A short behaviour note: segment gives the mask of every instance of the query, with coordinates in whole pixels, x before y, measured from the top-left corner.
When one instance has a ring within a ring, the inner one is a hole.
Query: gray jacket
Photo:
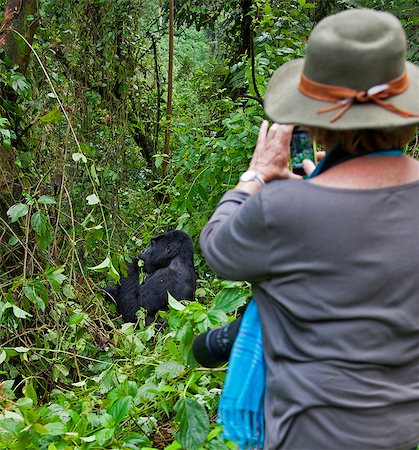
[[[250,281],[261,316],[267,372],[265,402],[266,437],[264,449],[340,449],[410,449],[419,442],[419,182],[389,188],[366,190],[339,189],[319,186],[307,181],[289,180],[271,182],[253,196],[234,190],[226,193],[200,236],[200,244],[209,266],[222,278]]]

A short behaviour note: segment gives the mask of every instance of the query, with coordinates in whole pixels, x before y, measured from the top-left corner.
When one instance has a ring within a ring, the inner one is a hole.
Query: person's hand
[[[255,170],[263,179],[267,183],[273,180],[277,179],[302,178],[295,174],[289,170],[289,156],[291,136],[294,127],[291,125],[282,125],[275,123],[270,127],[266,119],[261,125],[255,150],[251,162],[249,166],[249,170]]]
[[[316,166],[313,161],[310,160],[310,159],[307,159],[303,160],[303,169],[306,174],[308,176],[315,170]],[[324,158],[326,152],[324,151],[320,151],[316,153],[317,162]]]

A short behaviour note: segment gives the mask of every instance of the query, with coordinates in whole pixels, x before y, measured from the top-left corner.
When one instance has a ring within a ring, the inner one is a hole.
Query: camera
[[[317,165],[316,154],[316,145],[310,141],[308,133],[300,128],[295,127],[293,132],[291,140],[290,149],[290,165],[291,169],[294,173],[298,175],[305,176],[302,162],[306,159],[310,159],[312,161]]]
[[[195,358],[199,364],[205,367],[214,368],[228,362],[233,344],[238,332],[241,321],[241,316],[237,318],[237,319],[222,327],[213,328],[206,332],[199,335],[193,340],[192,351]]]

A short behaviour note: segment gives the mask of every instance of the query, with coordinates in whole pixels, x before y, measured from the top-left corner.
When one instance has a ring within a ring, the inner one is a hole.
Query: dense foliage
[[[357,0],[318,1],[298,0],[248,0],[210,1],[180,0],[176,2],[173,114],[170,123],[165,113],[167,91],[168,11],[167,3],[127,0],[40,0],[37,12],[23,11],[23,22],[37,28],[33,40],[25,33],[31,52],[27,62],[14,60],[15,52],[25,52],[23,34],[28,27],[11,30],[5,14],[1,31],[19,43],[13,53],[2,47],[0,70],[0,447],[8,449],[90,449],[121,448],[212,449],[235,448],[223,440],[215,417],[226,368],[209,370],[198,367],[190,352],[193,335],[229,321],[250,296],[249,285],[218,280],[209,272],[198,249],[198,235],[224,191],[235,184],[239,174],[246,169],[263,115],[261,102],[269,76],[282,63],[303,56],[307,36],[321,14],[358,5],[390,10],[402,19],[410,39],[409,59],[419,61],[417,37],[419,14],[415,1]],[[176,228],[190,233],[196,245],[195,265],[199,281],[195,302],[180,302],[170,297],[170,312],[161,314],[168,325],[145,325],[141,310],[136,324],[122,324],[113,304],[105,303],[100,290],[126,271],[125,261],[145,247],[154,234]],[[170,155],[162,154],[166,127],[171,126]],[[165,176],[161,169],[165,157],[169,165]],[[0,1],[2,12],[11,1]],[[418,152],[415,142],[410,151]]]

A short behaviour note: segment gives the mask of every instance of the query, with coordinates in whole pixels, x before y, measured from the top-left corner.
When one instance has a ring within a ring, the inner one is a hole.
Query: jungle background
[[[306,39],[315,24],[326,15],[349,8],[368,7],[392,12],[403,22],[409,42],[408,59],[419,63],[419,6],[416,0],[178,0],[151,2],[147,0],[1,0],[0,9],[0,449],[219,449],[236,448],[224,440],[215,419],[226,367],[209,370],[198,366],[190,354],[193,335],[234,319],[237,309],[249,299],[249,285],[217,279],[208,269],[198,248],[198,236],[222,194],[237,182],[239,174],[246,170],[263,116],[262,100],[269,77],[280,64],[304,55]],[[195,302],[180,302],[170,298],[170,311],[161,314],[168,326],[144,325],[144,315],[140,310],[137,324],[123,324],[113,304],[103,300],[102,290],[126,271],[126,261],[149,244],[150,237],[173,228],[187,231],[195,242],[195,265],[198,283]],[[416,157],[419,152],[417,138],[407,150]]]

